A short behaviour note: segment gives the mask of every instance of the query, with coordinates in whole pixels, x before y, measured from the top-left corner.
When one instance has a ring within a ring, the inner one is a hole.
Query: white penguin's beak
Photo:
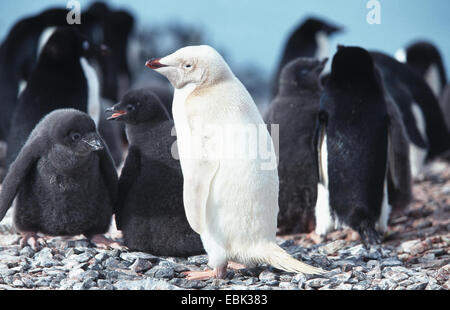
[[[154,58],[146,62],[146,66],[151,69],[154,70],[160,69],[161,68],[169,66],[165,64],[160,63],[161,59],[162,58]]]

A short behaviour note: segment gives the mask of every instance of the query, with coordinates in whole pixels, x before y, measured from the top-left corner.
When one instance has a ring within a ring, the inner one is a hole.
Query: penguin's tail
[[[266,263],[278,269],[283,270],[287,272],[302,273],[307,274],[323,274],[327,272],[319,268],[314,267],[295,259],[279,246],[274,243],[265,244],[260,246],[258,250],[258,258],[262,263]]]

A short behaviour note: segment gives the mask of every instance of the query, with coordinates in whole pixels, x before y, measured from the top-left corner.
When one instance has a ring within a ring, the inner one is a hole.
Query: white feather
[[[419,176],[423,169],[427,154],[427,149],[420,148],[412,143],[410,143],[410,151],[411,173],[414,178]],[[424,141],[427,141],[426,130],[426,124],[424,115],[420,108],[416,103],[412,103],[412,112],[414,117],[416,121],[416,124],[421,135]]]
[[[92,66],[88,62],[84,57],[80,57],[80,63],[82,67],[85,77],[87,81],[88,91],[88,98],[87,113],[91,116],[95,123],[97,127],[100,121],[100,112],[101,108],[100,101],[100,90],[98,78],[96,73]]]

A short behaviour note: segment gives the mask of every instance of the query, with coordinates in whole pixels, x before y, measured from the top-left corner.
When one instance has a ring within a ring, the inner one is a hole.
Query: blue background
[[[275,68],[287,36],[308,14],[322,17],[346,28],[346,32],[335,37],[331,43],[334,50],[336,44],[358,45],[371,49],[381,50],[392,54],[399,48],[417,39],[427,39],[437,44],[443,55],[445,65],[450,71],[450,40],[449,36],[450,24],[450,1],[446,0],[425,1],[421,0],[381,0],[381,25],[369,25],[366,21],[366,16],[369,10],[365,8],[368,0],[317,0],[311,1],[299,0],[178,0],[155,1],[151,0],[111,0],[107,2],[117,8],[127,8],[137,17],[139,26],[150,26],[156,23],[162,24],[168,21],[177,21],[202,26],[207,36],[207,43],[227,51],[235,65],[250,64],[260,67],[266,74],[271,74]],[[0,36],[1,40],[17,19],[32,14],[54,5],[66,6],[67,1],[55,0],[1,0],[0,5]],[[81,0],[83,10],[93,1]]]

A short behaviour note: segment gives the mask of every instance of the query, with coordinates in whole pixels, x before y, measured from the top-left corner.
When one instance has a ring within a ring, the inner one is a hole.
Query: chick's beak
[[[83,142],[93,151],[98,151],[104,149],[104,147],[103,143],[100,138],[95,134],[93,134],[86,137],[81,140]]]

